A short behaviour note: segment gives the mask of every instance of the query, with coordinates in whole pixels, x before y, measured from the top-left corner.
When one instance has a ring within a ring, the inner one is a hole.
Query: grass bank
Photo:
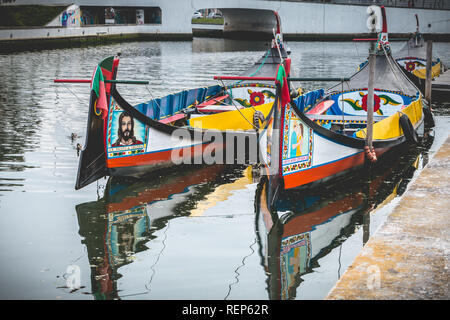
[[[210,18],[200,18],[198,19],[192,19],[192,24],[212,24],[223,25],[224,21],[224,19],[222,18],[218,18],[214,19]]]

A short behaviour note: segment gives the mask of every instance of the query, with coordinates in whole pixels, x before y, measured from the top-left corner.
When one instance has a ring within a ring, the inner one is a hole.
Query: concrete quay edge
[[[372,236],[346,271],[324,299],[327,300],[450,300],[450,135],[445,141],[428,164],[411,184],[399,203],[390,214],[386,220]]]

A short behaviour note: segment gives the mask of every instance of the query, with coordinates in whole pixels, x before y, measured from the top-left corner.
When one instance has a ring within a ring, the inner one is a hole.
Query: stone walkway
[[[383,299],[387,300],[426,299],[450,299],[450,137],[448,137],[431,161],[420,174],[403,196],[399,204],[388,217],[386,221],[372,236],[362,250],[325,299],[338,300],[367,299],[376,300]]]

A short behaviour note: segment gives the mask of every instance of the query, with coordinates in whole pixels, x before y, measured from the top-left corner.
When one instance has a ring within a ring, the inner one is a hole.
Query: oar
[[[358,41],[365,42],[363,41],[371,42],[375,42],[379,39],[375,38],[354,38],[353,41],[360,42]],[[405,41],[410,39],[408,38],[391,38],[388,40],[393,41]]]
[[[379,39],[375,38],[355,38],[351,40],[355,41],[376,41]]]
[[[271,77],[258,77],[236,76],[214,76],[215,81],[216,80],[244,80],[265,81],[275,81],[276,79],[277,78]],[[292,81],[348,81],[351,79],[346,77],[338,78],[339,77],[333,78],[311,77],[307,78],[301,77],[288,77],[287,80]]]
[[[124,84],[149,84],[149,81],[141,80],[106,80],[103,82],[107,83]],[[54,79],[54,83],[91,83],[91,79]]]
[[[290,81],[340,81],[348,81],[351,79],[348,77],[306,77],[288,77],[287,79]]]
[[[376,60],[375,53],[371,52],[369,55],[369,75],[367,107],[367,115],[366,140],[366,144],[365,148],[366,156],[371,162],[377,162],[376,154],[373,148],[373,124],[374,102],[374,86],[375,72]]]

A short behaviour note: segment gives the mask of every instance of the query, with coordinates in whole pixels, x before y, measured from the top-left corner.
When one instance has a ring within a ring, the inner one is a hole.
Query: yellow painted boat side
[[[402,113],[406,114],[409,118],[414,127],[415,127],[422,117],[422,97],[418,98],[420,99],[413,101],[409,106],[387,118],[384,119],[378,122],[373,125],[373,140],[384,140],[397,138],[403,135],[403,131],[400,124],[399,119]],[[366,129],[363,129],[356,132],[356,137],[365,139],[366,135]]]
[[[441,62],[438,63],[432,67],[432,76],[433,78],[439,76],[441,73]],[[413,71],[413,74],[418,77],[422,79],[426,79],[426,68],[422,68],[424,69],[417,69]]]
[[[216,114],[208,115],[200,117],[193,118],[189,120],[189,125],[193,128],[213,129],[220,130],[249,130],[255,128],[251,125],[253,122],[253,117],[255,110],[261,111],[264,115],[265,119],[272,108],[273,102],[270,103],[264,104],[258,106],[245,108],[243,109],[224,112]]]

